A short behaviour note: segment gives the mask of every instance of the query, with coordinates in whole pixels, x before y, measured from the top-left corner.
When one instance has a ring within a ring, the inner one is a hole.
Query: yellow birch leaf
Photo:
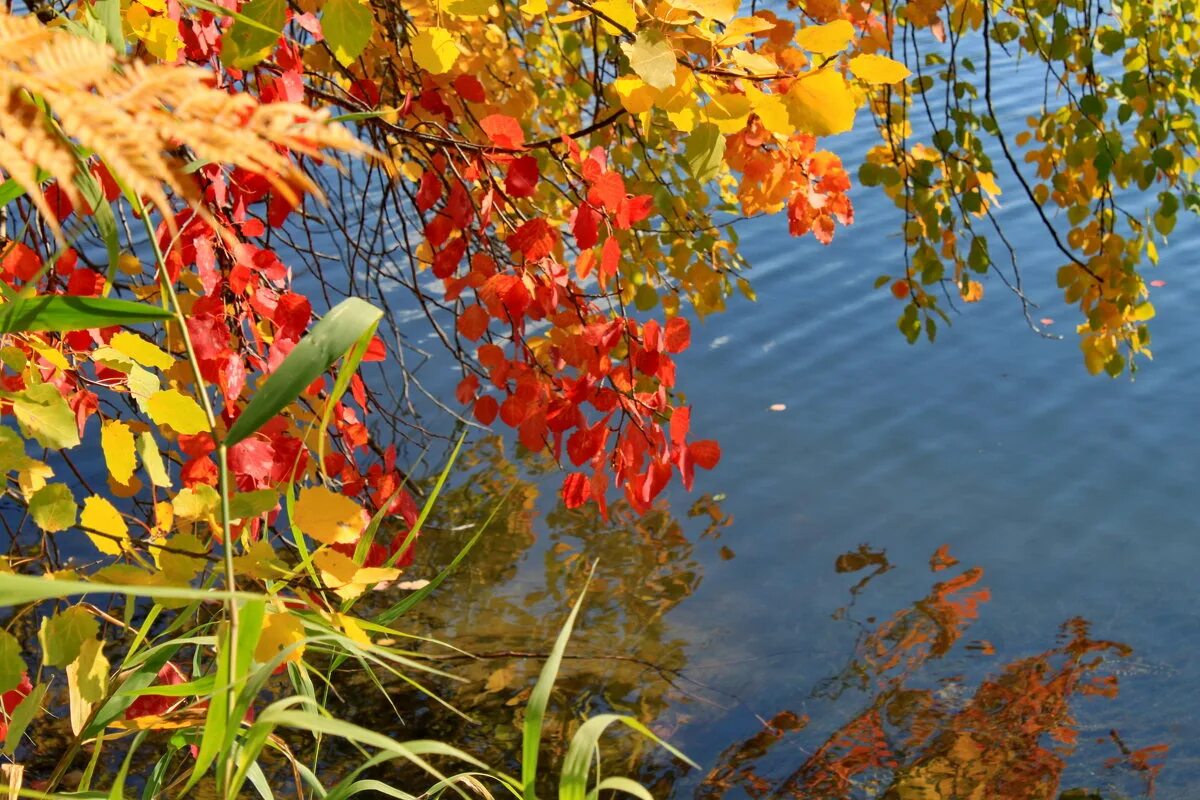
[[[711,19],[723,23],[729,23],[736,14],[740,6],[740,0],[668,0],[669,6],[693,12],[707,19]]]
[[[105,498],[98,496],[86,498],[80,518],[80,526],[86,529],[86,533],[100,552],[107,555],[120,555],[123,551],[123,545],[129,538],[127,525],[116,508]]]
[[[631,32],[637,27],[637,16],[635,8],[630,0],[598,0],[592,6],[605,17],[598,17],[602,28],[611,35],[616,35],[627,32]],[[621,27],[617,28],[603,18],[607,17]]]
[[[982,171],[977,173],[977,178],[982,189],[987,193],[993,197],[1001,196],[1002,192],[992,173]]]
[[[236,573],[240,575],[245,575],[262,580],[276,580],[288,573],[287,565],[279,559],[265,536],[258,540],[243,546],[243,554],[234,557]]]
[[[773,75],[779,71],[778,65],[772,60],[758,53],[751,53],[740,48],[736,48],[730,51],[730,55],[735,65],[750,75]]]
[[[131,395],[143,413],[147,413],[147,407],[149,398],[161,389],[161,382],[156,374],[136,364],[131,364],[128,373],[127,384]]]
[[[29,499],[28,512],[40,529],[48,533],[53,533],[65,530],[75,525],[78,509],[70,489],[64,484],[55,483],[43,486]]]
[[[432,27],[421,31],[412,41],[413,56],[418,66],[432,74],[443,74],[450,70],[456,61],[460,53],[458,46],[450,32],[440,27]]]
[[[799,76],[787,93],[787,106],[790,119],[796,129],[817,136],[828,136],[851,130],[856,110],[856,106],[848,84],[835,70],[829,68]]]
[[[129,426],[119,420],[108,420],[101,425],[101,446],[110,475],[119,484],[128,484],[133,476],[136,466],[135,441]]]
[[[109,667],[109,662],[103,653],[103,641],[99,639],[90,639],[84,641],[77,659],[73,664],[77,669],[77,679],[79,691],[83,700],[88,703],[96,703],[106,697]]]
[[[746,87],[746,93],[754,112],[768,131],[785,136],[789,136],[795,132],[796,128],[788,109],[779,95],[766,94],[753,87]]]
[[[901,82],[911,75],[911,71],[905,65],[890,58],[875,54],[860,54],[850,59],[849,64],[850,71],[859,79],[872,84],[893,84]]]
[[[293,523],[304,533],[323,544],[353,543],[358,540],[366,523],[365,513],[359,504],[344,495],[334,492],[323,486],[303,488],[294,507]]]
[[[53,366],[60,370],[65,371],[70,370],[70,363],[60,351],[47,345],[43,342],[31,338],[28,343],[40,356]]]
[[[634,42],[621,43],[621,48],[627,57],[631,68],[641,79],[654,88],[661,90],[668,89],[675,85],[677,61],[673,49],[662,34],[656,30],[648,29],[637,34]]]
[[[528,16],[539,16],[548,12],[548,6],[546,0],[525,0],[519,7],[520,12]]]
[[[146,404],[147,413],[155,423],[161,426],[166,425],[179,434],[195,435],[209,430],[204,412],[198,403],[192,398],[175,389],[158,390],[150,396]]]
[[[774,23],[762,17],[754,16],[750,17],[742,17],[735,19],[726,26],[715,42],[718,47],[728,47],[737,45],[753,34],[774,28]]]
[[[313,555],[312,562],[319,570],[323,581],[342,599],[354,599],[376,584],[391,582],[400,575],[400,570],[393,568],[360,568],[352,558],[324,546]]]
[[[52,449],[69,449],[80,443],[77,423],[74,413],[56,387],[43,383],[28,387],[25,391],[12,396],[12,408],[23,435],[33,438],[44,447]]]
[[[371,645],[371,640],[357,619],[349,615],[334,612],[332,615],[332,621],[338,627],[355,643],[365,647]]]
[[[854,28],[850,22],[839,19],[823,25],[812,25],[801,29],[795,36],[796,43],[805,50],[822,55],[826,55],[836,53],[846,48],[854,38]]]
[[[654,105],[659,95],[659,91],[645,83],[642,79],[636,76],[624,76],[616,79],[612,84],[622,105],[629,114],[637,115],[650,110]]]
[[[286,612],[268,614],[264,619],[260,636],[255,651],[255,660],[265,663],[270,661],[287,648],[300,643],[285,656],[282,663],[299,662],[303,656],[305,633],[303,624],[298,617]]]
[[[48,478],[54,475],[53,468],[41,461],[30,460],[18,471],[18,485],[24,498],[29,501],[34,494],[46,485]]]
[[[489,15],[493,0],[450,0],[445,7],[447,12],[459,16],[485,16]]]
[[[141,459],[144,467],[153,485],[160,488],[171,488],[172,482],[166,468],[157,444],[152,434],[148,431],[144,431],[139,434],[137,441],[137,452]]]
[[[164,371],[170,369],[176,360],[160,348],[138,335],[127,331],[122,331],[115,334],[110,340],[108,345],[145,367],[157,368]]]
[[[728,92],[711,95],[709,104],[704,109],[707,115],[707,121],[713,122],[723,134],[736,133],[745,127],[748,117],[752,110],[750,99],[744,94]]]
[[[220,502],[220,496],[214,488],[206,484],[199,484],[180,490],[172,500],[172,508],[175,517],[184,520],[206,520],[215,524],[215,514]]]

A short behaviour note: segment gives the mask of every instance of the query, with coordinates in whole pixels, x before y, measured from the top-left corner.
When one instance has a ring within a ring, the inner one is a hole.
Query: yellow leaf
[[[493,4],[493,0],[451,0],[445,7],[448,12],[455,15],[464,16],[487,16]]]
[[[346,636],[357,644],[365,647],[371,645],[371,640],[357,619],[348,615],[335,612],[331,615],[333,623],[343,630]]]
[[[298,617],[286,612],[266,614],[255,652],[255,659],[260,662],[269,662],[281,652],[291,646],[300,643],[285,656],[282,663],[299,662],[303,656],[305,633],[303,624]]]
[[[374,585],[395,580],[400,574],[400,570],[393,568],[361,568],[349,557],[327,547],[323,547],[314,553],[312,561],[321,573],[322,580],[342,599],[353,599]]]
[[[101,425],[101,446],[110,475],[119,484],[128,484],[136,468],[135,441],[129,426],[119,420],[108,420]]]
[[[825,55],[836,53],[847,47],[854,37],[854,29],[850,22],[843,20],[836,20],[823,25],[814,25],[806,27],[797,32],[795,40],[800,47],[810,52]]]
[[[707,19],[712,19],[722,23],[727,23],[731,21],[738,11],[740,4],[740,0],[668,0],[670,5],[676,8],[691,11]]]
[[[323,544],[354,543],[359,539],[366,522],[365,513],[360,505],[344,495],[334,492],[323,486],[303,488],[295,505],[293,523],[304,533]]]
[[[287,566],[277,556],[265,535],[258,540],[247,545],[243,545],[243,554],[234,558],[237,575],[245,575],[262,580],[273,580],[278,579],[287,573]]]
[[[125,17],[130,25],[133,33],[144,42],[148,50],[156,57],[165,61],[174,61],[183,44],[179,32],[178,23],[167,16],[150,16],[144,4],[134,2],[130,5]]]
[[[450,32],[440,27],[432,27],[421,31],[412,41],[412,47],[414,58],[418,66],[433,74],[442,74],[450,70],[460,54],[458,46]]]
[[[139,336],[127,331],[120,331],[110,339],[109,346],[122,353],[143,366],[155,368],[166,371],[171,368],[175,362],[173,358],[160,348]]]
[[[172,498],[172,508],[174,516],[183,520],[206,520],[215,523],[215,514],[220,501],[220,496],[214,488],[206,484],[198,484],[191,487],[183,489]]]
[[[785,136],[789,136],[795,132],[796,127],[792,120],[789,110],[779,95],[766,94],[752,87],[746,87],[746,93],[754,113],[758,115],[764,127],[773,133]]]
[[[960,288],[961,295],[964,302],[969,303],[975,303],[982,299],[984,292],[984,287],[979,281],[968,280],[966,288]]]
[[[548,5],[546,0],[526,0],[518,7],[522,13],[528,16],[538,16],[544,14],[548,11]]]
[[[149,398],[161,388],[161,382],[156,374],[136,364],[131,364],[128,373],[127,384],[131,395],[141,410],[146,413]]]
[[[156,564],[168,583],[176,585],[186,585],[205,567],[208,548],[192,533],[177,533],[168,539],[158,542],[164,546],[151,548]]]
[[[795,81],[787,93],[788,111],[791,121],[798,130],[817,136],[827,136],[848,131],[852,128],[856,109],[854,99],[849,87],[841,75],[832,69],[825,69],[807,73]]]
[[[140,456],[152,484],[160,488],[170,488],[172,483],[153,435],[148,431],[144,431],[138,435],[137,444],[137,452]]]
[[[28,342],[32,348],[43,358],[49,363],[60,370],[66,371],[70,369],[70,363],[60,351],[41,342],[35,339],[30,339]]]
[[[23,496],[27,501],[38,491],[46,485],[48,478],[54,475],[53,468],[41,461],[29,460],[20,469],[18,473],[18,484]]]
[[[105,497],[93,496],[85,499],[79,523],[86,531],[96,548],[102,553],[109,555],[120,555],[123,551],[123,543],[129,540],[128,527],[116,508]]]
[[[622,76],[613,81],[613,87],[626,111],[634,115],[643,113],[651,109],[659,95],[659,91],[645,83],[642,79],[636,76]]]
[[[772,60],[760,54],[748,52],[740,48],[735,48],[729,53],[735,64],[750,75],[771,75],[778,72],[778,65]]]
[[[72,666],[76,666],[79,692],[84,702],[95,703],[104,698],[107,693],[109,662],[102,652],[104,641],[99,639],[84,640],[78,657]]]
[[[599,0],[592,5],[598,11],[621,27],[620,30],[600,16],[599,20],[602,28],[611,35],[616,35],[626,32],[631,32],[637,27],[637,16],[635,8],[630,0]]]
[[[204,412],[198,403],[189,396],[175,389],[158,390],[151,395],[146,404],[147,413],[156,424],[168,426],[178,433],[192,435],[209,430]]]
[[[748,117],[752,109],[750,99],[744,94],[728,92],[710,95],[710,102],[704,109],[707,115],[707,120],[717,125],[718,129],[724,134],[733,134],[744,128]]]
[[[875,84],[893,84],[901,82],[911,75],[911,71],[903,64],[885,56],[873,54],[860,54],[850,59],[849,68],[856,77],[868,83]]]
[[[998,197],[1003,193],[997,183],[993,174],[986,172],[978,172],[977,176],[980,186],[983,190],[993,197]]]

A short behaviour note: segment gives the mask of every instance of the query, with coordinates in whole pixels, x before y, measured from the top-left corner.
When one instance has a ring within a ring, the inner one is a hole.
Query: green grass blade
[[[383,315],[381,310],[358,298],[349,298],[333,308],[289,354],[255,394],[251,401],[229,430],[224,445],[231,446],[251,435],[270,419],[301,395],[304,389],[356,344],[366,331],[376,325]]]
[[[601,791],[622,792],[643,800],[655,800],[650,792],[641,784],[631,779],[624,777],[610,777],[600,782],[588,796],[588,800],[597,800]]]
[[[536,779],[543,722],[550,695],[558,673],[566,646],[596,566],[593,562],[582,590],[565,622],[545,663],[526,707],[523,731],[523,743],[521,779],[525,800],[536,800]]]
[[[51,579],[46,577],[10,574],[0,574],[0,607],[85,595],[122,595],[179,600],[222,601],[232,598],[244,600],[264,600],[266,596],[248,592],[211,589],[198,589],[181,586],[138,586]]]
[[[111,326],[165,321],[172,318],[172,314],[164,309],[148,304],[111,298],[52,295],[19,299],[0,305],[0,334],[49,331],[63,332]]]
[[[635,718],[616,714],[602,714],[589,719],[581,726],[572,739],[565,757],[560,778],[559,800],[588,800],[587,783],[591,768],[592,755],[596,752],[600,738],[608,727],[616,723],[624,724],[640,734],[662,746],[674,755],[695,768],[699,766],[661,739]],[[607,778],[600,785],[623,780],[645,792],[644,787],[629,779]],[[642,797],[636,790],[632,791],[626,785],[623,791]]]

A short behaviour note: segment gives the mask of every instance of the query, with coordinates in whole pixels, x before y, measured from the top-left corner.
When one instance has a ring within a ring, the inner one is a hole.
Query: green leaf
[[[110,298],[51,295],[20,299],[0,305],[0,333],[48,331],[64,332],[94,328],[170,320],[173,316],[164,309],[148,304]]]
[[[73,606],[51,617],[43,619],[38,635],[43,651],[43,663],[49,666],[65,667],[77,659],[86,641],[96,639],[99,633],[99,626],[94,616],[79,606]]]
[[[594,754],[598,748],[600,736],[613,723],[622,723],[647,738],[662,746],[678,758],[698,769],[699,765],[665,742],[633,717],[614,714],[602,714],[591,718],[582,724],[572,739],[562,767],[560,782],[559,800],[587,800],[587,782]],[[621,783],[615,787],[641,798],[650,796],[643,786],[626,778],[629,783]],[[620,781],[615,778],[608,778],[608,782]]]
[[[48,684],[38,684],[21,702],[14,710],[10,718],[7,735],[4,741],[3,751],[8,754],[12,754],[15,750],[28,726],[41,707],[41,702],[48,688]]]
[[[45,532],[53,533],[65,530],[75,525],[77,520],[78,507],[69,487],[64,484],[48,484],[37,491],[29,500],[29,512],[35,523]]]
[[[274,489],[261,489],[250,492],[235,494],[230,501],[230,518],[235,519],[250,519],[272,510],[279,504],[279,492]]]
[[[567,618],[544,665],[526,706],[523,730],[523,736],[521,780],[524,800],[536,800],[536,778],[543,721],[551,692],[576,618],[595,570],[594,561],[579,596]]]
[[[701,123],[686,137],[685,152],[685,160],[689,170],[695,179],[703,183],[715,178],[722,166],[726,145],[725,138],[714,123]]]
[[[75,416],[65,400],[53,385],[39,383],[12,397],[13,410],[24,436],[33,438],[44,447],[52,449],[65,449],[73,447],[80,443]]]
[[[88,639],[83,642],[77,661],[77,678],[80,695],[85,702],[92,703],[98,702],[106,696],[110,663],[103,653],[103,641],[96,639]]]
[[[0,694],[7,692],[17,687],[21,681],[22,674],[26,672],[27,666],[21,656],[21,646],[19,641],[7,631],[0,629]]]
[[[318,377],[370,330],[375,327],[382,316],[382,311],[363,300],[351,297],[334,307],[291,352],[255,394],[252,400],[230,428],[224,443],[228,448],[249,436],[298,397]]]
[[[241,69],[246,69],[254,66],[267,57],[275,46],[286,21],[286,0],[251,0],[240,9],[240,16],[222,38],[221,62],[226,66]]]
[[[369,4],[360,0],[326,0],[321,17],[322,32],[336,59],[343,65],[349,65],[361,54],[369,41],[374,29],[374,18]]]
[[[676,58],[674,52],[661,32],[654,29],[647,29],[638,33],[633,43],[622,43],[621,48],[629,60],[631,69],[647,84],[659,90],[664,90],[675,86]]]

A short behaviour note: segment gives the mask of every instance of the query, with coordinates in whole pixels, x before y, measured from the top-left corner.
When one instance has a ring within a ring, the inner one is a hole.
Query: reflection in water
[[[618,504],[604,520],[594,510],[557,508],[541,520],[534,515],[537,485],[522,477],[549,467],[539,460],[516,467],[505,459],[497,442],[487,439],[461,459],[463,477],[437,506],[420,544],[424,564],[447,564],[474,533],[474,523],[498,513],[460,570],[405,622],[408,631],[451,642],[465,653],[432,646],[418,648],[456,677],[430,687],[470,717],[452,715],[405,687],[390,687],[404,723],[387,704],[348,702],[342,713],[361,723],[403,737],[447,740],[499,767],[515,770],[524,704],[565,611],[579,590],[585,565],[598,559],[599,565],[546,720],[549,763],[556,763],[581,717],[612,710],[635,715],[669,738],[719,695],[688,676],[687,643],[663,618],[702,581],[693,545],[697,538],[716,536],[730,521],[711,497],[698,501],[681,522],[663,505],[640,517]],[[1166,747],[1137,747],[1109,729],[1081,730],[1072,709],[1085,698],[1116,696],[1115,662],[1132,652],[1124,644],[1093,638],[1084,619],[1068,620],[1052,648],[972,675],[950,674],[963,656],[994,656],[993,646],[964,636],[990,598],[981,567],[962,568],[943,546],[929,560],[936,580],[927,595],[883,621],[856,618],[856,602],[893,567],[884,552],[865,546],[837,558],[836,571],[861,576],[835,620],[860,628],[855,651],[841,670],[812,689],[811,700],[830,710],[829,719],[812,720],[787,710],[775,714],[755,736],[728,746],[694,792],[696,797],[873,798],[877,800],[1045,800],[1143,796],[1151,793]],[[632,773],[661,797],[686,795],[697,779],[637,738],[610,742],[604,771]],[[1088,788],[1066,788],[1063,781],[1088,775]]]
[[[1117,676],[1105,671],[1112,659],[1128,656],[1131,648],[1119,643],[1091,638],[1088,622],[1078,618],[1065,622],[1056,647],[996,668],[972,690],[958,678],[947,678],[930,686],[929,666],[954,650],[990,595],[981,585],[983,570],[975,566],[934,584],[929,594],[875,627],[864,626],[855,653],[845,668],[813,693],[836,701],[848,689],[856,689],[871,698],[796,765],[769,756],[809,722],[788,710],[776,714],[757,735],[727,748],[706,778],[698,795],[703,798],[724,797],[737,788],[754,797],[919,799],[1016,800],[1117,797],[1110,787],[1104,795],[1080,787],[1063,792],[1061,784],[1068,758],[1075,753],[1080,731],[1070,706],[1083,696],[1116,696]],[[1103,764],[1113,772],[1107,784],[1124,778],[1138,794],[1150,794],[1166,748],[1162,744],[1132,751],[1113,730],[1108,734],[1119,755]],[[865,548],[837,559],[839,571],[875,570],[851,591],[858,593],[871,578],[890,569],[885,554]],[[934,573],[954,568],[958,563],[941,547],[929,563]],[[966,646],[990,655],[991,645],[981,641]],[[840,615],[851,620],[848,608]]]

